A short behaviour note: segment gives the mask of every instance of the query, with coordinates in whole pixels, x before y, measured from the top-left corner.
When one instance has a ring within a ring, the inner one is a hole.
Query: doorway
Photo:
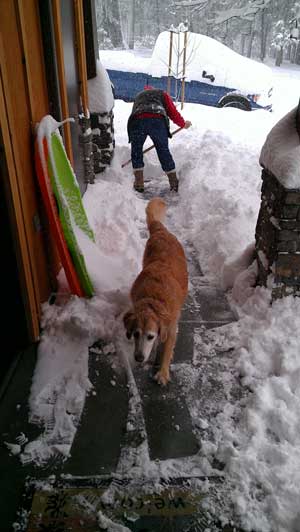
[[[1,229],[0,234],[0,247],[1,251],[0,272],[0,278],[2,282],[1,293],[1,305],[2,309],[1,328],[1,336],[0,381],[1,382],[12,362],[14,356],[29,343],[27,324],[20,283],[16,257],[6,196],[5,186],[5,182],[8,178],[8,174],[5,156],[2,134],[0,129],[0,225]]]

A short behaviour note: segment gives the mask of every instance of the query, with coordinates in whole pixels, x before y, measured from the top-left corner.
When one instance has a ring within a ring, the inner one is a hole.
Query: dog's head
[[[142,363],[146,363],[150,356],[153,346],[157,340],[164,342],[167,337],[167,328],[161,319],[150,309],[147,308],[140,311],[130,310],[125,314],[123,319],[127,337],[129,340],[133,335],[135,344],[134,356],[136,361]]]

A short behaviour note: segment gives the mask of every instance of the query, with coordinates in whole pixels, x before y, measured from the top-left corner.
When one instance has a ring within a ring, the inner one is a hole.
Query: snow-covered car
[[[185,69],[183,68],[183,49],[184,35],[180,33],[174,33],[173,38],[172,58],[171,95],[175,97],[180,94],[181,84],[181,79],[185,70],[185,101],[188,102],[220,107],[235,107],[243,110],[260,109],[272,110],[272,70],[266,65],[242,56],[216,40],[203,35],[189,32],[187,38]],[[138,92],[147,84],[164,90],[167,88],[170,41],[170,32],[166,31],[159,35],[151,57],[144,57],[130,51],[100,51],[101,59],[107,70],[115,89],[115,97],[127,101],[132,101]]]

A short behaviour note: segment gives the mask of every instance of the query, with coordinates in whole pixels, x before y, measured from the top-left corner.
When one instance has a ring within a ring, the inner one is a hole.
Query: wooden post
[[[67,96],[66,81],[64,59],[64,55],[61,24],[61,15],[60,11],[61,5],[60,0],[52,0],[53,20],[54,31],[57,60],[58,75],[59,81],[61,104],[62,114],[62,118],[65,119],[69,117],[68,97]],[[66,122],[63,126],[64,132],[64,142],[67,154],[72,166],[74,165],[71,136],[70,123]]]
[[[167,89],[167,93],[170,94],[171,90],[171,78],[172,62],[172,58],[173,40],[173,32],[174,31],[170,30],[170,36],[169,55],[168,72]]]
[[[75,0],[74,6],[75,8],[76,38],[77,44],[78,70],[79,74],[80,86],[80,94],[82,102],[83,109],[85,117],[88,117],[88,95],[87,78],[86,57],[85,46],[84,25],[84,21],[82,0]]]
[[[178,98],[178,79],[180,64],[180,31],[178,31],[177,36],[177,59],[175,81],[175,101],[177,104]]]
[[[181,96],[181,108],[182,110],[184,105],[185,91],[185,79],[186,63],[186,59],[187,39],[187,35],[188,31],[185,31],[184,36],[184,40],[183,59],[183,68],[182,77]]]

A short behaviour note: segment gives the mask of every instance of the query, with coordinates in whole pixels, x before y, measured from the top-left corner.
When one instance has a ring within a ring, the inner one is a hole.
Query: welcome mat
[[[30,532],[97,532],[104,530],[111,532],[195,532],[212,532],[222,530],[228,532],[238,532],[237,528],[227,525],[223,527],[205,511],[205,505],[207,491],[200,487],[204,479],[190,478],[179,478],[168,481],[163,480],[155,481],[119,480],[115,478],[65,478],[58,481],[51,478],[46,481],[29,481],[26,494],[27,502],[27,522],[19,525],[19,530]]]

